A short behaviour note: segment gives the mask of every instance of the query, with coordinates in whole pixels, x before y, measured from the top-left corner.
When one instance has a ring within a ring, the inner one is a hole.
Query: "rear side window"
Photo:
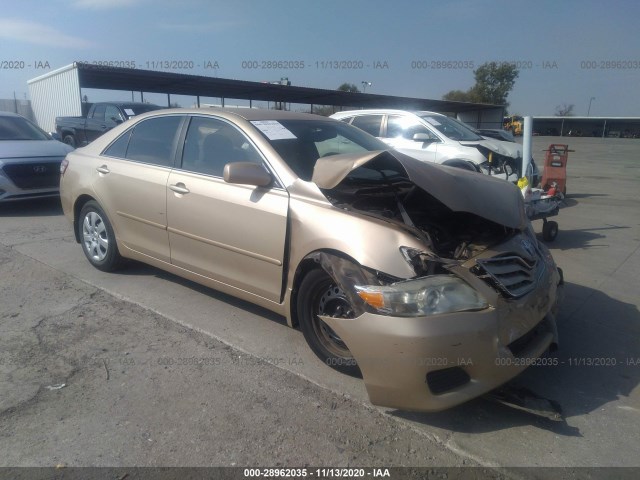
[[[103,153],[103,155],[119,158],[126,158],[126,154],[128,145],[132,130],[128,130],[125,134],[122,135],[106,149]]]
[[[145,120],[135,126],[131,134],[126,152],[126,158],[129,159],[161,166],[172,167],[176,143],[176,139],[182,120],[182,116],[168,116]]]
[[[362,115],[354,117],[351,125],[357,127],[373,136],[380,137],[380,129],[382,121],[382,115]]]
[[[145,120],[123,134],[104,151],[103,155],[119,158],[124,158],[157,165],[172,167],[177,138],[182,119],[179,115]]]

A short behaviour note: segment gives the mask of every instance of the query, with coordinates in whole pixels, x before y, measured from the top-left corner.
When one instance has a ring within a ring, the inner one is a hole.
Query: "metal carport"
[[[252,101],[267,101],[311,105],[328,105],[336,107],[363,108],[392,108],[410,110],[427,110],[451,114],[476,127],[502,128],[503,106],[362,93],[355,93],[332,90],[274,84],[158,71],[113,67],[77,62],[28,81],[30,93],[36,118],[41,127],[51,131],[54,127],[55,116],[82,114],[81,101],[83,88],[167,94],[167,106],[172,94],[195,96],[199,105],[200,97],[220,97],[224,106],[224,99],[234,99]]]

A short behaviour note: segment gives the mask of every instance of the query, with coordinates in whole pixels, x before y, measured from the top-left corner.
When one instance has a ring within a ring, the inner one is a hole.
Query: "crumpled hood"
[[[334,155],[318,159],[315,165],[312,180],[320,189],[332,189],[338,186],[350,172],[375,159],[398,162],[403,168],[411,182],[431,195],[453,211],[471,213],[509,228],[524,229],[527,223],[522,195],[516,186],[507,181],[457,168],[422,162],[396,151],[384,150],[353,154]]]
[[[513,158],[517,158],[521,157],[520,149],[518,144],[514,143],[510,145],[504,145],[510,142],[503,142],[498,140],[492,139],[484,139],[479,141],[461,141],[460,144],[470,147],[475,147],[476,145],[480,145],[501,155],[506,156]]]
[[[15,158],[44,157],[65,157],[73,148],[61,142],[54,140],[4,140],[0,142],[0,158],[4,159]]]

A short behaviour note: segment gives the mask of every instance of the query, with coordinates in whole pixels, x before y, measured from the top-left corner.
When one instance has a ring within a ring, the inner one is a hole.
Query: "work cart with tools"
[[[557,216],[566,191],[566,168],[569,150],[567,145],[551,144],[545,152],[544,169],[539,188],[530,189],[528,185],[519,183],[524,195],[526,213],[530,221],[543,220],[543,228],[542,233],[544,241],[552,241],[556,238],[559,229],[557,221],[547,220],[551,217]]]

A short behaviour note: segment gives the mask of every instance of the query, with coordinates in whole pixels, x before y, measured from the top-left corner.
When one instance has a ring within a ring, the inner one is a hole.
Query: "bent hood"
[[[520,147],[517,143],[504,142],[490,138],[483,138],[485,139],[478,141],[461,141],[460,143],[465,146],[472,147],[476,147],[479,145],[498,154],[516,159],[521,158]]]
[[[315,165],[312,180],[320,189],[332,189],[338,186],[350,172],[375,160],[381,171],[390,162],[400,165],[409,180],[417,186],[431,195],[453,211],[471,213],[509,228],[523,229],[527,223],[522,196],[518,188],[509,182],[478,173],[457,168],[422,162],[396,151],[385,150],[353,154],[335,155],[318,159]]]

